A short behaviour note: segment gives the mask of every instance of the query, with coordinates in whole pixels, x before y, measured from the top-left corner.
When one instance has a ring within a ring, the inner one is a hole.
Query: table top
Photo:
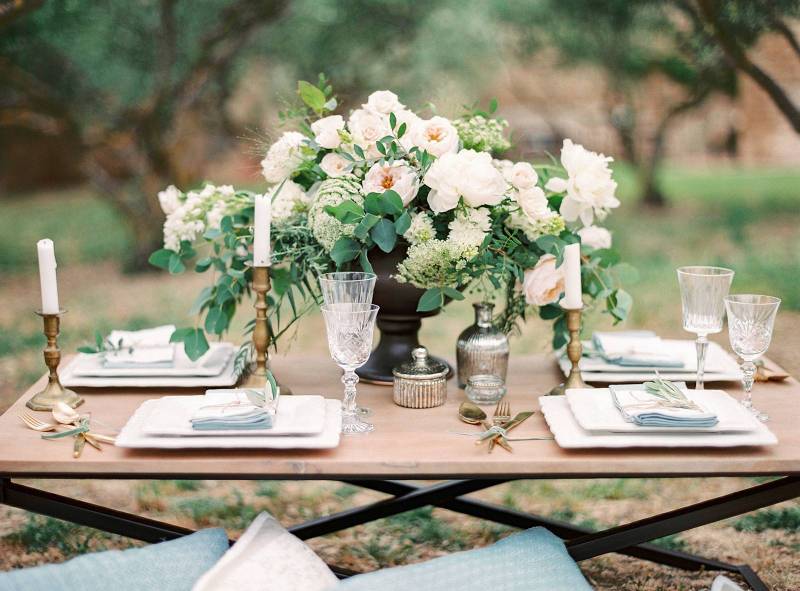
[[[46,383],[43,376],[0,419],[0,476],[65,478],[76,477],[117,478],[317,479],[400,478],[436,479],[463,478],[563,478],[586,477],[800,474],[800,384],[792,378],[780,383],[756,383],[754,393],[755,404],[772,417],[768,425],[780,440],[777,446],[727,449],[562,450],[553,440],[515,442],[513,454],[498,448],[491,454],[468,437],[456,434],[479,429],[459,422],[456,408],[466,398],[453,379],[449,380],[447,404],[433,409],[406,409],[393,404],[391,387],[359,384],[359,403],[371,409],[375,431],[369,434],[344,437],[336,450],[132,450],[105,446],[102,453],[87,447],[80,459],[72,459],[70,442],[42,440],[39,434],[26,428],[17,417],[28,398]],[[562,380],[551,355],[511,357],[508,379],[508,396],[513,412],[538,408],[538,396]],[[340,372],[329,358],[290,356],[273,359],[274,373],[297,394],[322,394],[329,398],[341,396]],[[121,427],[144,400],[175,393],[197,394],[198,390],[140,389],[80,389],[76,390],[86,399],[81,411],[92,413],[98,432],[103,432],[97,421]],[[516,430],[515,437],[549,435],[549,429],[539,412]],[[738,384],[725,384],[728,391],[736,397],[742,395]],[[50,414],[38,413],[46,420]]]

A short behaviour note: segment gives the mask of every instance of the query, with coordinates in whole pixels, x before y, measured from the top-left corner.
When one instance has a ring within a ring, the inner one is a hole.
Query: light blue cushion
[[[228,548],[228,541],[224,530],[219,528],[205,530],[174,540],[138,548],[100,552],[80,556],[60,564],[39,566],[0,574],[0,591],[142,591],[147,590],[170,591],[190,591],[195,582],[221,558]]]
[[[422,563],[382,570],[352,577],[337,584],[334,591],[440,591],[448,589],[462,591],[592,591],[575,563],[568,554],[562,541],[544,528],[537,527],[508,537],[489,547],[452,554]]]

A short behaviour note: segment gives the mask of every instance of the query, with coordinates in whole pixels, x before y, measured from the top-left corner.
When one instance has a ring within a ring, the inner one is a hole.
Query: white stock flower
[[[348,127],[352,136],[353,143],[361,147],[369,158],[381,156],[376,147],[376,142],[390,133],[390,129],[388,119],[371,110],[363,109],[356,109],[351,114],[348,120]]]
[[[403,236],[410,244],[415,244],[428,241],[434,239],[436,235],[435,229],[432,220],[423,210],[419,212],[412,214],[412,218],[410,226]]]
[[[271,199],[271,214],[273,223],[280,223],[289,220],[298,213],[307,210],[310,199],[300,185],[287,179],[282,185],[278,185],[272,188],[268,193]]]
[[[311,124],[311,129],[315,136],[315,141],[321,148],[332,149],[337,148],[341,143],[340,131],[344,130],[345,123],[342,115],[332,115],[318,120]]]
[[[411,128],[409,141],[411,146],[417,146],[422,150],[426,150],[431,154],[439,158],[446,153],[455,152],[458,150],[459,137],[456,129],[448,119],[440,116],[435,116],[427,120],[420,120]]]
[[[581,243],[595,249],[606,249],[611,247],[612,243],[612,237],[610,231],[605,228],[597,226],[587,226],[580,229],[577,233],[581,239]]]
[[[320,168],[325,172],[328,177],[336,178],[347,174],[351,163],[347,159],[336,153],[332,152],[325,155],[320,162]]]
[[[289,177],[295,169],[302,161],[302,155],[300,147],[305,139],[304,135],[298,132],[291,131],[285,133],[270,147],[261,163],[262,173],[265,179],[271,183],[278,183]]]
[[[430,207],[436,214],[456,208],[461,196],[465,203],[471,207],[479,207],[483,205],[496,205],[501,202],[506,191],[507,184],[501,173],[494,167],[491,157],[488,153],[463,150],[457,153],[446,153],[432,164],[425,176],[424,183],[432,189],[428,197]]]
[[[399,101],[398,96],[394,93],[388,90],[374,91],[369,97],[366,104],[362,105],[364,109],[368,109],[384,115],[401,110],[405,108]]]
[[[416,195],[419,185],[415,171],[407,165],[400,161],[396,161],[391,164],[384,164],[376,163],[368,171],[363,182],[364,195],[374,192],[381,193],[387,190],[392,190],[399,194],[405,206],[409,205]]]
[[[513,186],[519,190],[531,189],[535,187],[538,181],[538,176],[532,165],[526,162],[518,162],[508,167],[507,165],[502,171],[505,179]]]
[[[158,193],[158,199],[163,212],[168,215],[174,212],[181,204],[183,195],[180,190],[173,185],[171,185]]]
[[[568,175],[567,179],[555,177],[550,179],[546,185],[547,190],[566,194],[559,211],[566,220],[572,222],[580,219],[584,226],[590,226],[596,217],[602,220],[607,214],[609,209],[618,207],[620,203],[615,194],[617,184],[612,178],[612,172],[608,165],[613,159],[586,149],[565,138],[561,152],[561,162]]]
[[[534,268],[525,270],[522,288],[526,301],[529,305],[542,306],[557,302],[564,289],[564,278],[562,269],[556,267],[556,257],[546,253],[539,260]]]

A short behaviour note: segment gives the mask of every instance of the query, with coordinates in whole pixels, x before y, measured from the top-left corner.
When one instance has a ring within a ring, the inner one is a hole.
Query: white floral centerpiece
[[[405,106],[391,90],[374,91],[365,103],[345,116],[331,113],[338,107],[331,88],[322,76],[318,85],[300,81],[298,89],[303,105],[283,115],[297,123],[297,131],[285,131],[266,151],[261,167],[272,201],[273,256],[271,305],[272,336],[276,339],[299,317],[317,303],[316,274],[339,267],[371,270],[371,258],[403,248],[394,278],[423,290],[417,309],[421,312],[434,310],[473,291],[485,299],[501,294],[506,303],[496,322],[508,332],[534,308],[542,318],[554,320],[556,347],[564,343],[565,322],[558,304],[565,283],[559,266],[565,245],[581,241],[583,286],[587,304],[599,300],[617,321],[626,317],[632,298],[617,285],[614,269],[620,259],[611,249],[611,233],[599,225],[618,204],[609,158],[564,139],[559,161],[540,166],[497,158],[512,146],[505,135],[507,123],[493,116],[496,104],[488,112],[474,111],[452,120],[436,115],[426,118]],[[206,333],[219,335],[226,331],[238,303],[249,290],[249,248],[252,238],[254,193],[210,185],[184,193],[171,186],[158,195],[166,216],[163,248],[151,256],[152,263],[179,274],[193,258],[196,271],[214,270],[214,282],[202,292],[193,310],[204,319],[201,326],[179,330],[175,338],[184,341],[191,357],[199,356],[207,347]],[[279,316],[286,301],[292,312],[288,320]]]

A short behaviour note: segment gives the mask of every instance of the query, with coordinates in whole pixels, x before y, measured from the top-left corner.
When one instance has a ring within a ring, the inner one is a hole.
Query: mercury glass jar
[[[412,352],[412,360],[393,369],[394,380],[393,387],[393,400],[397,405],[409,408],[430,408],[442,405],[446,402],[447,388],[446,384],[449,367],[445,364],[428,356],[427,350],[423,347],[417,347]]]
[[[456,347],[457,369],[457,378],[459,387],[464,389],[470,376],[477,375],[497,375],[505,381],[506,377],[509,353],[509,342],[507,336],[493,325],[492,320],[494,304],[490,303],[474,303],[475,315],[475,323],[462,332],[458,338]]]

